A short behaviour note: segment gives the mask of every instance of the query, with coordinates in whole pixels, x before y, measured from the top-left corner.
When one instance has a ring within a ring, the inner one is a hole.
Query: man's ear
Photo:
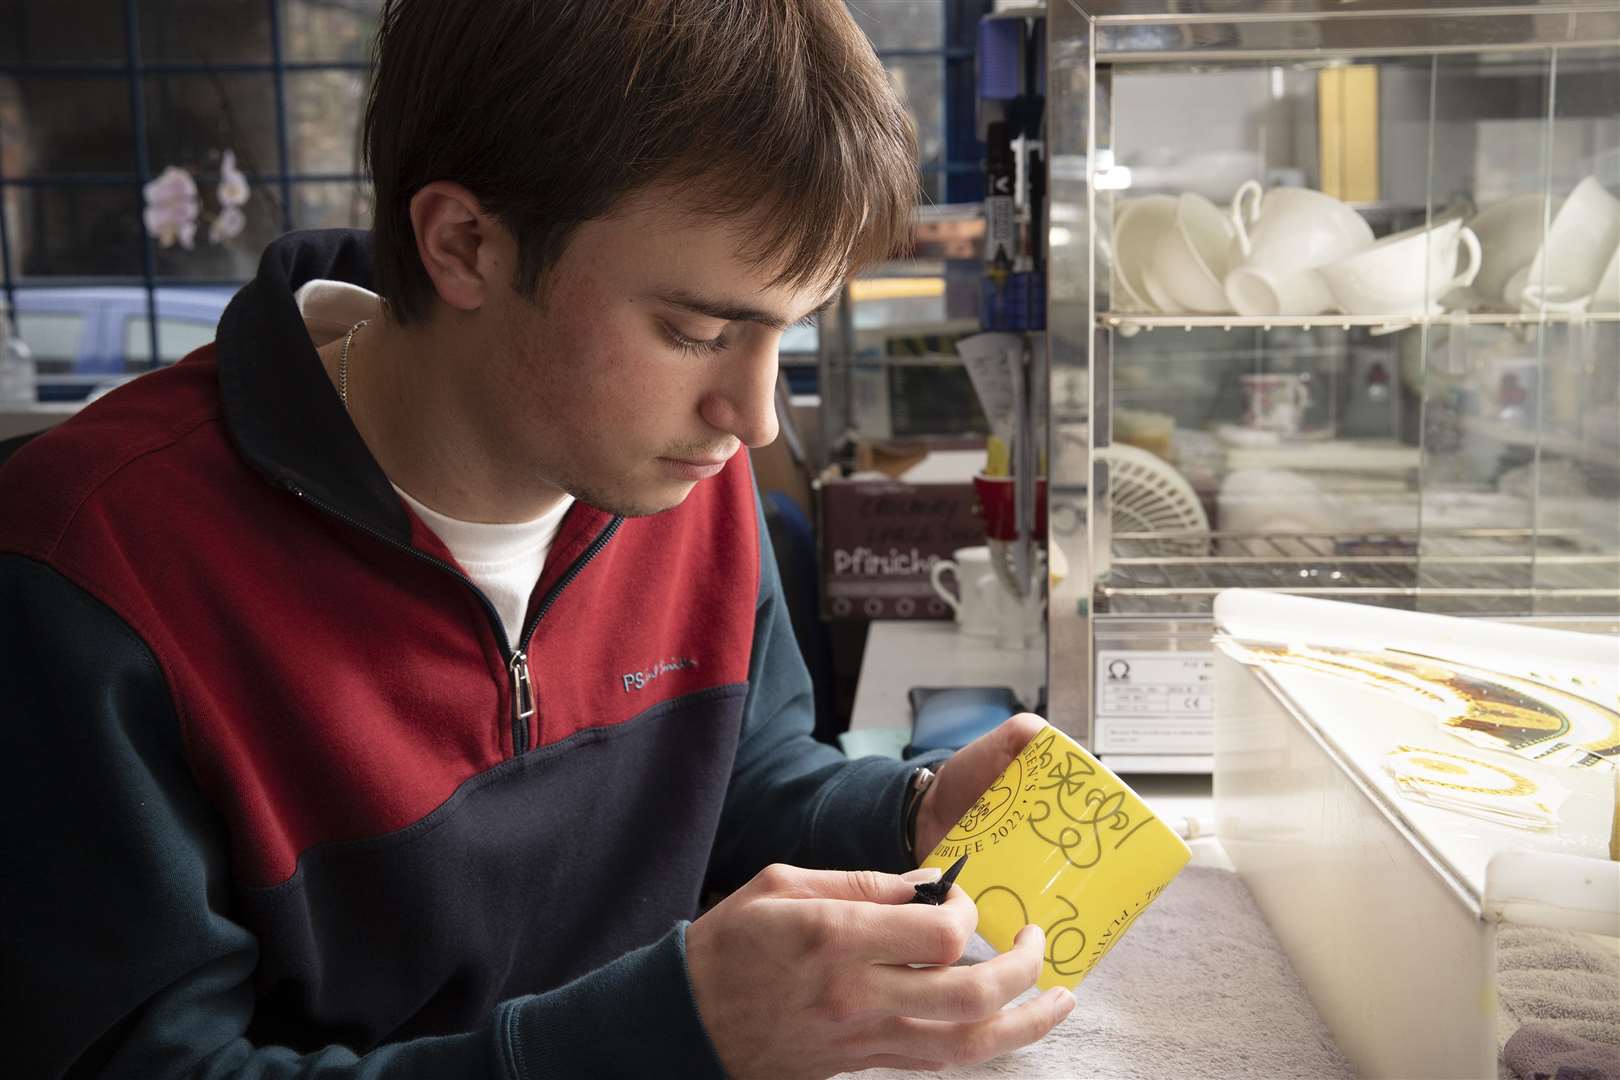
[[[469,311],[482,307],[492,288],[510,279],[511,238],[493,216],[484,211],[477,198],[467,188],[449,181],[435,181],[423,187],[412,198],[409,209],[420,260],[441,299],[453,309]]]

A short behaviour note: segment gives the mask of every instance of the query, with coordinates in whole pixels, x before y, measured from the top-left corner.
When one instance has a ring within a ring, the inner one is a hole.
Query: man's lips
[[[721,472],[732,455],[721,457],[703,457],[694,459],[670,457],[659,458],[668,469],[686,480],[693,481],[709,478]]]

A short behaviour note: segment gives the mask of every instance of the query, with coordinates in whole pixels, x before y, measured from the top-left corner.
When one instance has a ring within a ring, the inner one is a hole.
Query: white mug
[[[1482,265],[1482,247],[1476,235],[1457,218],[1431,227],[1420,226],[1384,237],[1371,246],[1319,270],[1339,308],[1350,315],[1439,314],[1438,300],[1455,289],[1472,285]],[[1467,253],[1467,264],[1460,272],[1457,268],[1460,250]]]
[[[952,609],[959,632],[975,637],[994,638],[997,634],[998,625],[993,593],[985,585],[999,588],[990,567],[988,546],[961,548],[953,552],[953,558],[936,561],[930,571],[930,582],[934,592]],[[943,579],[948,572],[957,580],[956,592],[947,588]]]
[[[1334,300],[1316,269],[1373,244],[1372,229],[1359,213],[1341,201],[1322,192],[1303,188],[1276,188],[1266,191],[1253,179],[1238,188],[1230,212],[1236,236],[1232,270],[1224,280],[1224,293],[1235,311],[1244,316],[1315,315],[1331,310]]]

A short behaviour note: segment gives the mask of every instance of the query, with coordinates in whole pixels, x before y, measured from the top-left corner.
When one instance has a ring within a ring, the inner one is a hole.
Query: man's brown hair
[[[436,179],[461,183],[515,235],[521,253],[513,287],[531,297],[579,223],[607,214],[620,200],[657,182],[678,192],[681,208],[734,220],[747,228],[744,256],[774,273],[773,283],[831,286],[846,273],[901,249],[917,190],[915,132],[864,35],[839,0],[386,0],[379,16],[375,71],[364,122],[365,156],[375,184],[376,285],[398,322],[425,316],[434,292],[418,255],[408,207],[415,192]]]

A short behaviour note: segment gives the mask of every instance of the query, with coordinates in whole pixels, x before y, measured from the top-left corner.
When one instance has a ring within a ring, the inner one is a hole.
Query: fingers
[[[977,925],[977,909],[961,888],[953,888],[942,905],[911,904],[916,882],[924,877],[924,871],[913,871],[903,876],[870,871],[816,871],[775,864],[760,872],[748,887],[768,893],[772,898],[805,902],[798,908],[808,940],[818,947],[829,945],[867,962],[895,964],[951,964],[961,957]]]
[[[986,1019],[966,1024],[898,1017],[885,1024],[877,1039],[884,1054],[924,1061],[941,1061],[947,1064],[976,1064],[1004,1054],[1042,1038],[1074,1008],[1074,996],[1059,986],[1015,1007],[1002,1010]]]
[[[915,895],[915,885],[899,876],[870,870],[811,870],[780,864],[773,864],[760,872],[751,883],[778,895],[797,897],[863,901],[882,904],[905,904]]]
[[[954,963],[962,956],[978,924],[978,909],[960,887],[953,887],[942,905],[908,904],[866,908],[860,913],[866,959],[880,964],[893,965],[915,964],[946,965]]]
[[[937,967],[919,970],[901,966],[875,965],[870,972],[866,989],[872,1008],[914,1018],[953,1021],[978,1021],[992,1016],[1035,983],[1040,974],[1045,940],[1039,926],[1026,926],[1015,939],[1013,948],[988,960],[968,966]]]

